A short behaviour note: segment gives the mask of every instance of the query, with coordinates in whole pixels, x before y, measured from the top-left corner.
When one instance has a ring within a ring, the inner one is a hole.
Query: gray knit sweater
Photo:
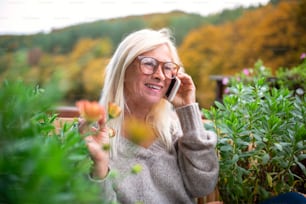
[[[213,191],[217,182],[219,167],[215,149],[217,139],[215,134],[204,129],[199,108],[197,103],[191,105],[179,108],[176,110],[181,126],[181,130],[176,132],[181,134],[174,136],[172,150],[169,152],[161,140],[157,139],[149,148],[143,148],[122,137],[118,154],[116,160],[111,160],[110,167],[112,172],[117,172],[116,177],[109,176],[101,183],[104,190],[103,200],[116,201],[123,204],[134,204],[138,203],[151,204],[182,204],[195,203],[195,198],[206,195]],[[142,169],[138,174],[131,174],[131,168],[137,164],[141,165]]]

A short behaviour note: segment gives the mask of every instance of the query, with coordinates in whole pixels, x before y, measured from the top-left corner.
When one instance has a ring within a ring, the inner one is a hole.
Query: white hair
[[[162,44],[165,44],[169,47],[172,59],[176,64],[181,64],[174,42],[171,31],[166,28],[159,30],[145,29],[134,32],[126,36],[118,46],[115,52],[106,68],[104,84],[100,100],[100,103],[108,110],[108,102],[114,102],[121,108],[122,112],[119,117],[110,121],[109,126],[115,130],[116,136],[111,139],[111,156],[116,156],[119,142],[122,131],[122,125],[124,121],[124,113],[126,108],[127,108],[124,96],[124,79],[126,70],[136,57],[141,54],[152,50]],[[147,116],[146,120],[152,124],[155,131],[165,144],[168,150],[170,149],[172,141],[171,127],[173,124],[173,107],[166,99],[162,99],[151,111]]]

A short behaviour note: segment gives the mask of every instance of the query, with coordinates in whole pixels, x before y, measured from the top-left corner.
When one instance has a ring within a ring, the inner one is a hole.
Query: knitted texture
[[[194,104],[180,108],[176,110],[181,126],[181,130],[176,132],[181,134],[173,136],[174,139],[171,151],[168,151],[160,139],[157,139],[150,147],[146,148],[137,145],[123,137],[120,140],[118,156],[115,160],[111,160],[110,165],[111,171],[117,172],[115,178],[108,176],[102,183],[103,189],[107,190],[107,200],[114,199],[120,203],[133,204],[137,203],[154,204],[158,203],[167,204],[183,204],[194,203],[196,197],[204,196],[213,191],[217,182],[219,169],[218,161],[215,148],[217,139],[215,134],[204,129],[198,104]],[[132,174],[131,170],[134,165],[141,165],[142,169],[138,174]]]

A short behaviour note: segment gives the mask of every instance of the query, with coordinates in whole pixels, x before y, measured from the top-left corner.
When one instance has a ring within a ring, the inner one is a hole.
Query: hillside
[[[221,13],[207,16],[201,16],[197,14],[191,14],[180,11],[175,11],[168,13],[157,13],[145,15],[138,15],[106,20],[102,20],[89,23],[84,23],[59,29],[52,30],[50,33],[40,33],[33,35],[0,35],[0,47],[2,48],[2,52],[11,52],[20,49],[27,49],[33,47],[40,47],[44,52],[51,53],[67,53],[71,51],[80,38],[109,38],[114,46],[115,48],[122,38],[123,35],[132,31],[135,30],[147,27],[154,28],[169,27],[174,30],[177,44],[180,45],[182,41],[188,32],[203,25],[213,24],[215,25],[234,20],[240,16],[246,10],[255,9],[251,7],[247,9],[243,8],[239,8],[231,10],[225,10]]]
[[[131,16],[124,18],[106,20],[76,25],[53,31],[47,34],[39,33],[34,35],[14,36],[0,36],[0,82],[10,77],[33,81],[39,84],[43,84],[55,75],[61,75],[59,85],[66,93],[63,103],[70,104],[81,98],[98,99],[103,81],[104,69],[119,41],[128,33],[134,30],[146,27],[154,28],[169,27],[174,31],[177,46],[186,71],[193,77],[197,88],[198,101],[202,107],[209,107],[215,99],[215,82],[210,79],[210,75],[230,75],[247,67],[251,67],[258,59],[262,59],[265,65],[274,69],[281,67],[289,67],[298,63],[300,54],[306,50],[306,21],[304,15],[306,11],[306,1],[291,0],[256,8],[226,10],[218,14],[203,17],[203,16],[176,11],[164,14],[153,14],[141,16]]]
[[[262,60],[265,66],[271,68],[274,73],[279,67],[289,68],[299,64],[301,53],[306,52],[306,22],[305,18],[306,6],[306,1],[291,0],[293,1],[282,1],[276,5],[270,4],[264,7],[251,11],[246,12],[239,18],[235,21],[216,26],[212,25],[202,27],[194,30],[187,35],[179,49],[181,54],[182,60],[187,70],[197,82],[198,91],[197,95],[200,101],[213,101],[215,97],[209,90],[214,89],[214,85],[208,76],[215,75],[232,75],[245,68],[253,67],[257,60]]]

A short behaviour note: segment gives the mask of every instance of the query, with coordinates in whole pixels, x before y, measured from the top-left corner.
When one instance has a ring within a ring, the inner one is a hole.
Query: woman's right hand
[[[106,177],[108,173],[109,159],[109,140],[108,129],[104,124],[100,124],[101,122],[102,121],[98,121],[99,126],[98,128],[92,127],[92,131],[95,134],[87,136],[84,138],[90,155],[93,162],[93,166],[91,174],[93,178],[98,179],[102,179]],[[79,129],[80,133],[82,133],[85,127],[84,126],[86,122],[84,121],[80,121]]]

